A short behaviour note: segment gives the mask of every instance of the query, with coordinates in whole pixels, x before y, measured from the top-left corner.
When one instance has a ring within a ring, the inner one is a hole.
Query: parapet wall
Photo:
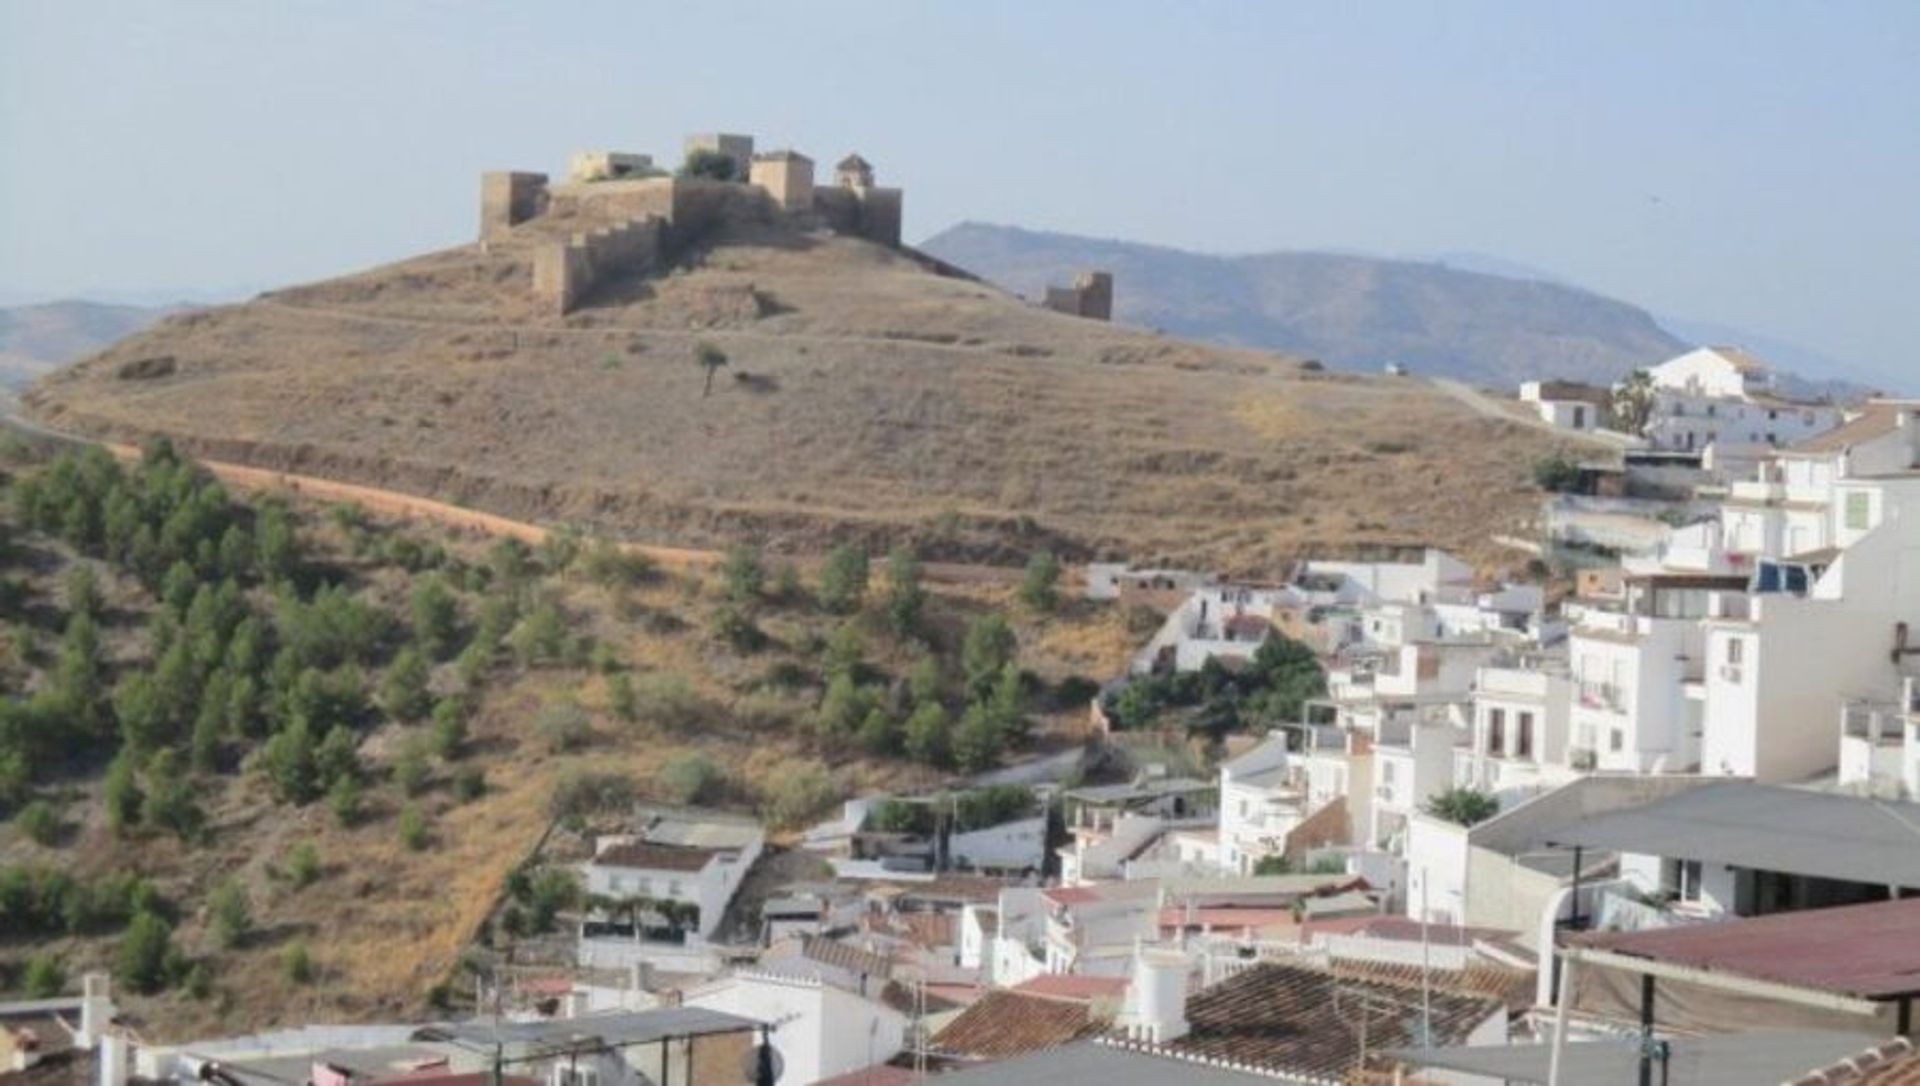
[[[539,305],[558,315],[570,311],[601,282],[614,277],[642,274],[656,266],[660,258],[664,228],[662,219],[645,217],[571,236],[570,240],[545,243],[535,250],[533,292]]]
[[[665,243],[670,248],[683,248],[725,218],[764,216],[768,210],[764,193],[741,184],[700,178],[669,177],[634,180],[617,180],[551,186],[546,213],[561,224],[570,217],[603,222],[610,219],[622,221],[650,217],[660,220],[666,230]]]

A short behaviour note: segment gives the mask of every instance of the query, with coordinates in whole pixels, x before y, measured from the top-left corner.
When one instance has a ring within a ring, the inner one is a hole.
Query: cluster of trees
[[[999,615],[976,619],[966,629],[957,684],[928,642],[924,566],[911,548],[897,547],[885,559],[883,584],[875,591],[869,557],[857,547],[842,545],[826,555],[813,588],[813,602],[827,613],[845,617],[820,650],[823,693],[811,720],[815,738],[830,751],[855,747],[877,757],[904,756],[923,763],[974,771],[990,766],[1027,735],[1028,682],[1016,665],[1017,643],[1011,627]],[[716,637],[743,652],[759,648],[766,639],[756,623],[758,609],[769,604],[802,605],[807,591],[791,564],[771,574],[757,551],[743,547],[730,550],[720,569],[721,601],[710,624]],[[869,629],[878,624],[901,643],[920,643],[925,650],[904,676],[890,679],[867,661]],[[1031,606],[1054,607],[1060,566],[1051,555],[1041,555],[1031,565],[1020,592]]]
[[[1144,728],[1172,710],[1183,713],[1188,731],[1216,736],[1247,728],[1298,722],[1305,702],[1326,693],[1326,674],[1308,645],[1276,632],[1271,633],[1246,665],[1232,672],[1213,657],[1198,671],[1163,673],[1136,678],[1108,696],[1103,709],[1121,729]]]
[[[906,756],[921,763],[978,771],[997,763],[1004,752],[1027,738],[1027,680],[1016,664],[1017,640],[1003,616],[987,615],[970,621],[962,645],[957,700],[941,660],[930,652],[922,655],[903,679],[890,683],[878,682],[864,659],[864,639],[857,624],[847,622],[830,639],[822,656],[826,689],[814,718],[815,734],[826,747],[856,744],[872,756]],[[957,716],[949,706],[956,700],[963,706]]]

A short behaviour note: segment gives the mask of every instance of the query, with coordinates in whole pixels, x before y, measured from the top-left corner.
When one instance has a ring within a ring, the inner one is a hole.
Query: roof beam
[[[1635,956],[1592,947],[1568,946],[1559,951],[1565,959],[1588,965],[1608,967],[1664,979],[1697,984],[1725,991],[1820,1009],[1871,1017],[1880,1013],[1882,1003],[1815,989]]]

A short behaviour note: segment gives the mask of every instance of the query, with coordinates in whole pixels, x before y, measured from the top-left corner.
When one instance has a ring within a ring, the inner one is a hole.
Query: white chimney
[[[74,1037],[75,1048],[90,1049],[99,1041],[117,1013],[110,995],[110,984],[108,975],[102,972],[92,972],[84,975],[79,1028]]]
[[[100,1036],[96,1066],[96,1086],[128,1086],[129,1042],[125,1037],[117,1034],[105,1034]]]
[[[1152,948],[1136,950],[1133,973],[1117,1023],[1132,1041],[1153,1044],[1164,1044],[1186,1036],[1189,1027],[1185,1014],[1189,967],[1186,954],[1174,950]]]

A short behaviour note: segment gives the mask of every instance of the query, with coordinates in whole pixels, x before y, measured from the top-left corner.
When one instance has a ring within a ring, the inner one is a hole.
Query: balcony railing
[[[1845,738],[1865,741],[1877,746],[1896,746],[1904,743],[1909,726],[1916,722],[1917,715],[1911,703],[1904,706],[1898,703],[1866,701],[1853,701],[1842,706],[1842,733]]]
[[[1621,688],[1610,683],[1588,682],[1580,682],[1577,688],[1577,694],[1580,705],[1585,708],[1621,713],[1626,712],[1626,700],[1624,692]]]

